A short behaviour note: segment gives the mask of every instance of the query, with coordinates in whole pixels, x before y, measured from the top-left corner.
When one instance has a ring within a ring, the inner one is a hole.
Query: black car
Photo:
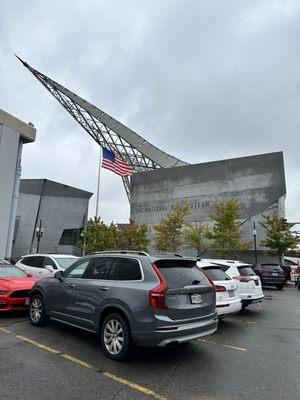
[[[256,266],[254,266],[255,273],[260,277],[262,284],[262,286],[275,286],[277,289],[282,290],[284,285],[286,281],[286,277],[284,272],[280,266],[275,264],[269,263],[265,263],[263,264],[259,264]]]

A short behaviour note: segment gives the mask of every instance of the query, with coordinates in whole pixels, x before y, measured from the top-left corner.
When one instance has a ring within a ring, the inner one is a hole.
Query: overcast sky
[[[155,145],[189,163],[196,163],[282,150],[284,154],[287,189],[287,218],[300,222],[300,0],[243,1],[221,0],[171,0],[102,1],[96,0],[66,1],[0,0],[0,107],[26,122],[32,121],[37,129],[36,143],[24,146],[22,178],[47,178],[90,191],[96,192],[98,147],[88,135],[26,69],[18,61],[12,54],[17,53],[31,65],[113,116],[133,129]],[[108,171],[102,171],[100,212],[105,221],[126,222],[129,217],[129,207],[121,179]],[[94,214],[95,200],[93,196],[90,206],[90,215]]]

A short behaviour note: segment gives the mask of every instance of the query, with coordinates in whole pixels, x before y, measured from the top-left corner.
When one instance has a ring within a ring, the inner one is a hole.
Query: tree
[[[140,225],[136,224],[134,220],[130,218],[130,224],[118,230],[118,249],[139,250],[147,250],[149,244],[148,233],[148,227],[144,224]]]
[[[184,232],[184,236],[185,244],[187,248],[194,249],[197,251],[197,255],[198,257],[206,250],[211,247],[207,240],[207,228],[205,225],[201,224],[196,224],[198,225],[189,225],[185,231]]]
[[[158,224],[154,226],[155,235],[154,239],[156,249],[161,251],[168,252],[176,252],[179,247],[181,246],[182,242],[183,228],[188,225],[186,218],[189,212],[189,205],[185,203],[181,205],[178,201],[169,213]]]
[[[266,238],[260,242],[261,245],[266,247],[277,254],[279,258],[280,265],[282,265],[282,258],[285,253],[290,250],[296,250],[300,239],[298,235],[291,231],[291,229],[295,224],[287,222],[284,218],[280,217],[277,213],[271,213],[273,214],[263,215],[263,221],[259,223],[265,230],[266,234]]]
[[[78,244],[81,250],[88,254],[94,252],[99,251],[103,251],[116,249],[117,243],[117,231],[116,227],[112,222],[110,225],[106,225],[100,218],[96,217],[94,219],[90,219],[88,223],[87,229],[83,232],[82,236],[82,240]]]
[[[213,246],[217,249],[219,254],[223,259],[231,255],[236,256],[239,251],[251,249],[252,241],[241,243],[241,234],[239,230],[240,221],[239,206],[235,198],[233,198],[226,201],[220,202],[216,202],[214,206],[215,208],[215,214],[210,217],[215,224],[207,231],[207,237],[213,241]]]

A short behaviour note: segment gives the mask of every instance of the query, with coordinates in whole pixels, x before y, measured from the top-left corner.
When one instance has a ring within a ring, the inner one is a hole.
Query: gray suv
[[[217,329],[217,321],[215,293],[214,287],[205,274],[196,265],[196,260],[172,256],[151,256],[143,252],[124,252],[114,252],[98,253],[81,258],[64,271],[58,271],[54,276],[37,281],[31,292],[30,303],[30,320],[33,325],[40,326],[50,318],[100,335],[103,351],[109,357],[115,360],[124,359],[133,344],[145,346],[165,346],[193,340],[214,333]]]

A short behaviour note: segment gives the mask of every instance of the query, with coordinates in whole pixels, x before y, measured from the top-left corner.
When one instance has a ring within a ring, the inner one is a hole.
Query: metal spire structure
[[[101,147],[105,147],[109,149],[119,156],[124,161],[133,166],[135,172],[140,172],[170,167],[187,165],[188,164],[164,152],[150,143],[142,137],[97,107],[83,99],[71,91],[35,69],[16,55],[19,60],[59,102]],[[130,183],[129,178],[122,178],[128,199],[130,200]]]

